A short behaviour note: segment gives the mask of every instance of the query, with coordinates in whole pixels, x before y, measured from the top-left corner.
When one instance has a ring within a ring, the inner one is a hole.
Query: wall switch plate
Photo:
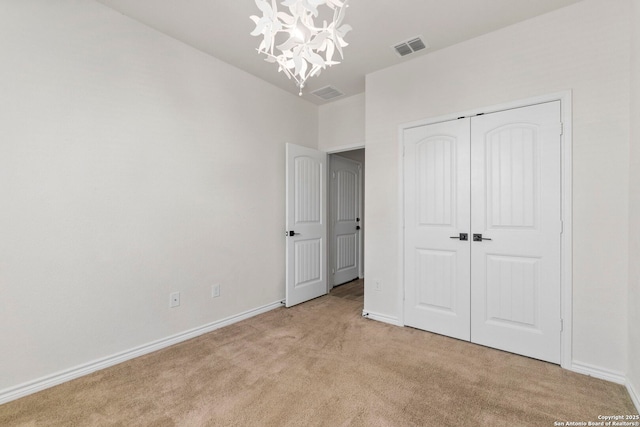
[[[216,298],[220,296],[220,285],[218,284],[214,284],[213,286],[212,284],[211,294],[212,298]]]
[[[178,307],[180,304],[180,294],[179,292],[175,292],[170,294],[170,308]]]
[[[381,292],[382,290],[382,281],[378,279],[374,281],[374,289],[377,291]]]

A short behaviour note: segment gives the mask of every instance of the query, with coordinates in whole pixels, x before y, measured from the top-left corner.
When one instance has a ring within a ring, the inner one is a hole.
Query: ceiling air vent
[[[407,40],[393,46],[393,48],[397,54],[401,57],[411,54],[424,49],[429,46],[423,41],[423,36],[419,36],[411,39]]]
[[[330,100],[345,95],[341,91],[331,86],[328,86],[321,88],[310,93],[324,100]]]

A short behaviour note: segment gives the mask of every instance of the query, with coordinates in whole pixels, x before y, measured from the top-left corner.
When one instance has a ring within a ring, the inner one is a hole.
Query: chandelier
[[[301,96],[307,78],[318,75],[328,66],[339,64],[333,57],[336,50],[343,60],[342,48],[348,45],[343,38],[352,28],[348,25],[342,25],[348,0],[285,0],[281,2],[282,6],[288,7],[289,13],[277,10],[276,0],[255,0],[256,4],[263,14],[261,18],[254,15],[249,18],[257,25],[251,35],[264,37],[257,50],[266,55],[265,61],[278,64],[279,70],[296,81]],[[321,25],[314,22],[320,17],[321,12],[334,17],[330,23],[324,18]],[[322,6],[327,6],[323,11],[318,9]]]

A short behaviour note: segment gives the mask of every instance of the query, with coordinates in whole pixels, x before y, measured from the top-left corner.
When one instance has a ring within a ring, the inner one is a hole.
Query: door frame
[[[572,239],[572,90],[560,92],[523,99],[501,104],[473,109],[462,112],[440,116],[402,124],[398,128],[398,150],[403,155],[398,156],[399,183],[398,200],[399,223],[398,228],[398,266],[398,283],[402,284],[398,302],[400,317],[400,324],[405,326],[404,299],[405,289],[404,270],[404,131],[408,129],[457,119],[461,117],[469,117],[555,101],[560,101],[563,131],[561,137],[561,211],[563,226],[561,237],[561,315],[562,327],[560,336],[561,342],[561,368],[572,369],[572,266],[573,262]]]
[[[333,231],[332,221],[331,220],[332,198],[330,191],[331,179],[330,174],[332,157],[333,153],[338,155],[343,152],[365,149],[365,144],[355,144],[337,147],[326,151],[327,157],[327,206],[328,230],[327,234],[331,235]],[[362,279],[364,275],[364,239],[363,237],[366,229],[362,215],[364,204],[364,190],[363,186],[364,180],[364,175],[361,169],[359,187],[359,210],[361,217],[361,232],[358,239],[359,251],[358,267],[359,273],[359,278]],[[334,253],[331,245],[327,245],[327,259],[330,260]],[[332,265],[329,261],[327,264],[327,278],[332,277],[331,271]],[[327,286],[328,286],[327,292],[330,292],[333,287],[333,280],[328,280]]]

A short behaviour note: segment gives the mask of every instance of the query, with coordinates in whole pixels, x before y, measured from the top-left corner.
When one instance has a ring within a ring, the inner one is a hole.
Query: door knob
[[[483,239],[482,234],[473,234],[473,241],[478,242],[480,242],[484,240],[493,240],[490,238],[484,238]]]
[[[356,230],[360,230],[362,228],[359,226],[360,225],[356,226]]]
[[[285,231],[285,236],[290,237],[292,237],[299,234],[300,233],[296,233],[296,232],[292,230],[290,231]]]
[[[466,233],[460,233],[459,236],[452,236],[449,238],[454,239],[458,239],[462,241],[468,241],[468,234]]]

